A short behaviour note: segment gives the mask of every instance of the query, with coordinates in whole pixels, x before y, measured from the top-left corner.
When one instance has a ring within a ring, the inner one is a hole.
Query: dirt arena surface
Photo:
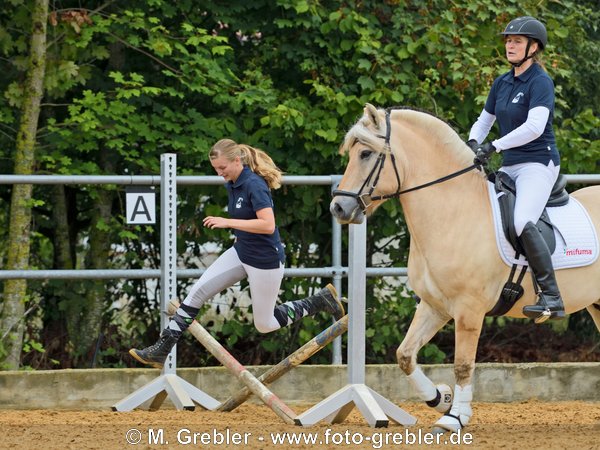
[[[460,436],[444,435],[440,444],[430,444],[425,441],[438,414],[419,403],[406,403],[400,406],[418,419],[417,425],[408,428],[392,423],[386,428],[371,428],[355,408],[342,424],[333,425],[322,423],[306,428],[285,425],[267,406],[246,403],[230,413],[209,412],[199,408],[194,411],[178,411],[174,409],[151,411],[114,412],[105,410],[83,411],[37,410],[1,410],[0,415],[0,449],[123,449],[128,448],[151,449],[181,449],[186,448],[221,449],[349,449],[430,448],[515,449],[600,449],[600,403],[576,402],[546,402],[529,401],[518,403],[473,403],[474,415],[471,423]],[[274,442],[272,436],[300,439],[297,444],[292,441]],[[299,414],[312,405],[295,405],[291,408]],[[307,443],[304,439],[315,439],[315,444]]]

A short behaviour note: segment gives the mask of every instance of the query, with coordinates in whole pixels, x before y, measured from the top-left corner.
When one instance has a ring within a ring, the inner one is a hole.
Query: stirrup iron
[[[534,319],[534,323],[539,324],[540,324],[544,322],[552,317],[552,312],[547,308],[542,312],[535,318]]]

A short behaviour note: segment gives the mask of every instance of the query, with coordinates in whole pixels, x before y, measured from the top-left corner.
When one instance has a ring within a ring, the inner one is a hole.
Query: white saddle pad
[[[579,267],[591,264],[597,260],[599,252],[598,239],[592,222],[585,208],[575,198],[571,197],[565,206],[547,208],[549,217],[554,226],[556,242],[556,248],[552,256],[553,265],[555,269]],[[498,249],[503,261],[510,266],[514,264],[521,265],[528,265],[527,259],[521,255],[519,259],[515,259],[515,250],[505,237],[502,227],[500,208],[497,199],[500,194],[496,193],[493,183],[488,182],[488,190],[493,212],[493,218],[495,225],[495,232]]]

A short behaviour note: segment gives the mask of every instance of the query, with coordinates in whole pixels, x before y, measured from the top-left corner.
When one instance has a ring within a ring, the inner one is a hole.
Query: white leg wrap
[[[420,399],[424,401],[430,401],[436,398],[437,394],[437,390],[436,387],[430,379],[424,374],[418,365],[413,372],[409,375],[407,377],[414,390],[415,390]]]
[[[440,418],[436,423],[436,425],[452,432],[456,432],[463,427],[467,425],[472,415],[471,401],[472,401],[472,385],[467,385],[463,388],[457,385],[456,384],[454,392],[454,398],[452,407],[448,413]]]

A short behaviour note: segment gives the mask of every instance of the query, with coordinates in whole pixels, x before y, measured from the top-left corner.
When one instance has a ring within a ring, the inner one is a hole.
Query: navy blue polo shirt
[[[275,208],[269,188],[265,180],[251,170],[248,166],[244,166],[243,170],[235,182],[227,182],[226,187],[229,194],[228,211],[231,218],[246,220],[257,218],[256,211],[266,208]],[[234,246],[242,263],[261,269],[274,269],[280,267],[280,263],[284,263],[285,257],[277,226],[273,234],[257,234],[233,229],[236,239]]]
[[[508,166],[528,162],[537,162],[547,165],[552,160],[557,167],[560,163],[560,159],[552,126],[554,111],[554,82],[539,64],[533,63],[525,72],[518,76],[514,77],[514,69],[495,79],[485,105],[485,110],[489,113],[495,115],[498,123],[501,137],[506,135],[523,124],[526,120],[530,109],[541,106],[548,108],[550,112],[543,134],[527,144],[502,151],[503,165]]]

